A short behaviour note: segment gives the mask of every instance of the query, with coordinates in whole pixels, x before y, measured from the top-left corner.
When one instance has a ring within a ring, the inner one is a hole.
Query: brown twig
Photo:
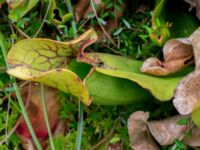
[[[99,20],[99,18],[95,9],[93,0],[91,0],[91,6],[92,8],[96,18],[102,30],[105,34],[106,36],[117,49],[118,46],[117,45],[112,39],[106,31],[105,29]]]
[[[91,150],[95,150],[101,145],[104,143],[106,143],[109,138],[114,134],[115,129],[117,125],[117,123],[120,119],[120,117],[119,117],[114,121],[113,125],[114,124],[112,128],[109,133],[96,144],[89,149]]]

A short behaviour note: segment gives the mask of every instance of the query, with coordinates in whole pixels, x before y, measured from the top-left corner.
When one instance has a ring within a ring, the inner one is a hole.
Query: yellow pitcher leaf
[[[88,92],[82,81],[80,79],[76,74],[66,68],[66,66],[73,57],[77,56],[78,52],[83,52],[84,48],[93,43],[97,40],[97,36],[94,30],[89,30],[78,38],[69,42],[60,42],[48,39],[37,38],[33,39],[27,39],[17,42],[10,50],[7,57],[7,61],[10,67],[8,71],[7,71],[10,75],[14,76],[23,80],[27,80],[39,82],[58,89],[75,96],[82,100],[86,105],[90,105],[90,100]]]

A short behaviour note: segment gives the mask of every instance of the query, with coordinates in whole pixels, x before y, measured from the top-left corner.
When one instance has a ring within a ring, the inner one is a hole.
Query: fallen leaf
[[[135,112],[129,117],[128,122],[128,130],[130,142],[131,147],[135,150],[159,150],[159,148],[156,144],[149,132],[149,130],[147,124],[147,120],[149,117],[149,113],[147,112],[146,112],[139,111]]]
[[[109,144],[107,150],[123,150],[123,147],[121,142],[115,142],[117,143]]]
[[[71,58],[76,57],[79,52],[81,56],[84,48],[93,43],[97,40],[97,34],[92,30],[88,30],[82,35],[78,38],[72,41],[68,42],[60,42],[47,39],[38,38],[34,39],[28,39],[22,40],[16,43],[11,49],[8,54],[7,59],[8,64],[9,63],[10,67],[7,72],[11,75],[23,80],[27,80],[39,82],[58,89],[73,95],[77,97],[87,105],[89,105],[91,101],[90,102],[89,94],[86,88],[81,80],[76,74],[69,70],[65,69],[68,62]]]
[[[200,65],[199,52],[200,46],[199,42],[200,36],[200,28],[198,28],[189,38],[193,47],[195,62],[195,66],[196,70],[185,77],[183,79],[176,88],[176,90],[174,96],[173,103],[175,107],[178,111],[179,113],[184,115],[192,113],[194,110],[200,107],[200,97],[199,93],[200,87],[200,79],[199,81],[200,75],[200,70],[199,72]]]
[[[42,105],[40,85],[36,84],[32,84],[31,87],[30,92],[28,87],[26,86],[21,89],[21,93],[24,103],[27,103],[26,107],[29,118],[36,135],[40,142],[43,148],[47,147],[48,133],[44,116],[43,107]],[[52,132],[54,132],[59,125],[59,123],[58,112],[61,106],[60,105],[57,94],[57,90],[49,87],[45,86],[45,90],[46,104],[48,114],[48,118]],[[16,130],[17,135],[20,139],[25,149],[29,149],[32,145],[34,148],[34,146],[31,135],[29,131],[25,121],[23,117],[21,116],[19,120],[19,124]],[[60,131],[62,134],[61,130]]]
[[[77,4],[76,4],[74,9],[75,13],[76,20],[79,21],[80,21],[80,20],[84,15],[84,14],[89,6],[90,4],[90,0],[79,0]]]
[[[200,97],[199,93],[200,85],[200,72],[198,71],[194,71],[183,78],[176,88],[174,96],[173,103],[175,107],[180,114],[185,115],[189,114],[200,106]]]
[[[181,139],[186,131],[187,131],[188,126],[187,125],[189,124],[182,125],[178,125],[177,123],[180,119],[184,117],[185,116],[175,116],[163,120],[157,121],[150,121],[148,122],[148,126],[152,135],[160,145],[169,145],[173,143],[176,139]]]
[[[164,60],[162,61],[155,57],[151,57],[144,61],[144,62],[141,68],[141,72],[157,76],[165,76],[179,71],[191,64],[193,63],[193,49],[191,44],[187,38],[183,38],[185,39],[172,39],[168,41],[164,44],[163,50]]]
[[[195,66],[196,70],[199,70],[200,68],[200,61],[199,57],[200,53],[199,50],[200,52],[200,42],[199,44],[200,36],[200,27],[198,28],[190,35],[189,39],[193,47],[194,56],[195,60]]]
[[[184,137],[183,142],[184,143],[192,147],[200,147],[200,139],[199,141],[200,135],[200,129],[195,127],[195,129],[194,127],[191,131],[191,136],[187,136],[187,135]]]
[[[79,0],[77,4],[75,6],[75,16],[77,21],[79,21],[83,18],[87,18],[89,14],[94,13],[94,12],[91,6],[90,1],[91,0]],[[105,8],[105,5],[103,1],[101,0],[92,0],[92,1],[95,6],[95,10],[96,8],[97,13],[104,8]]]
[[[200,145],[199,136],[200,138],[200,129],[196,127],[192,124],[190,120],[185,124],[179,125],[178,122],[188,116],[180,116],[182,115],[175,116],[161,120],[157,121],[147,121],[149,117],[149,112],[137,111],[132,113],[128,120],[128,130],[131,147],[135,150],[139,150],[150,149],[154,150],[159,149],[154,140],[156,140],[158,144],[164,146],[173,144],[177,139],[182,141],[183,143],[188,145],[192,147],[199,147]],[[191,135],[187,135],[187,134],[191,129]]]

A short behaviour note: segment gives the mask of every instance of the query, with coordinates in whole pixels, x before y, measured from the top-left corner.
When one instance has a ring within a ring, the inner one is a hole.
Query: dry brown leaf
[[[199,43],[200,39],[200,27],[198,28],[193,32],[189,38],[189,40],[190,40],[193,47],[195,62],[195,66],[196,70],[199,70],[200,68],[200,58],[199,60],[200,56],[200,41]]]
[[[77,21],[81,21],[80,20],[83,16],[85,12],[89,6],[90,4],[90,0],[79,0],[77,4],[76,4],[74,9],[75,13],[75,16]]]
[[[190,5],[189,11],[191,11],[195,6],[196,8],[196,15],[199,20],[200,20],[200,1],[198,0],[183,0],[186,2]]]
[[[163,48],[164,61],[163,62],[158,59],[159,58],[152,57],[145,60],[141,68],[141,72],[153,75],[160,76],[165,76],[172,73],[176,72],[193,63],[193,50],[192,46],[187,38],[183,38],[185,39],[172,39],[166,42]]]
[[[184,143],[192,147],[200,147],[200,129],[195,127],[196,128],[192,129],[192,136],[185,136],[183,140],[183,144]]]
[[[187,116],[182,116],[180,115],[161,120],[157,121],[147,121],[147,120],[149,116],[148,112],[138,111],[136,112],[135,112],[129,117],[128,122],[128,130],[131,146],[134,150],[156,150],[160,148],[155,144],[154,138],[160,145],[168,145],[173,144],[173,142],[177,139],[182,140],[184,144],[186,144],[192,147],[199,147],[200,145],[200,129],[196,127],[190,122],[184,125],[178,125],[178,121],[181,119],[185,118]],[[186,136],[185,133],[187,133],[191,128],[192,134],[191,136]]]
[[[179,84],[176,89],[175,92],[174,96],[173,103],[175,107],[180,114],[185,115],[192,113],[192,111],[193,111],[199,106],[200,102],[200,92],[199,94],[200,86],[200,71],[195,71],[183,78],[183,79]]]
[[[6,0],[7,3],[10,9],[16,9],[14,8],[20,7],[25,4],[26,1],[24,0]]]
[[[90,0],[79,0],[77,4],[75,6],[75,15],[76,19],[78,22],[83,18],[87,18],[87,17],[89,14],[94,12],[90,4]],[[105,5],[102,1],[103,0],[93,0],[93,4],[97,7],[96,8],[97,13],[102,9],[106,6]]]
[[[177,116],[176,116],[168,118],[163,120],[157,121],[152,121],[148,122],[148,126],[150,130],[151,133],[156,140],[160,145],[169,145],[173,143],[176,139],[181,139],[186,131],[187,129],[187,125],[178,125],[177,122],[184,116],[179,116],[181,115]]]
[[[176,116],[168,118],[163,120],[157,121],[152,121],[148,122],[148,125],[151,133],[156,140],[160,145],[169,145],[173,143],[176,139],[182,140],[183,143],[188,145],[192,147],[199,147],[200,145],[200,139],[199,141],[200,135],[200,129],[196,127],[193,127],[191,131],[192,132],[191,136],[187,135],[185,135],[193,125],[191,122],[185,125],[178,125],[177,122],[181,119],[185,117],[180,115],[178,116]]]
[[[123,147],[121,142],[115,142],[117,143],[109,144],[107,150],[123,150]]]
[[[192,111],[193,111],[200,106],[200,92],[199,94],[200,88],[200,58],[200,42],[199,44],[200,36],[200,28],[198,28],[189,38],[192,44],[194,53],[195,63],[196,70],[185,77],[183,79],[176,88],[174,96],[173,103],[175,107],[178,111],[179,113],[184,115],[192,113]]]
[[[131,146],[134,150],[155,150],[159,149],[157,145],[155,143],[154,139],[161,145],[168,145],[173,144],[173,142],[177,139],[182,140],[183,143],[188,145],[192,147],[200,147],[200,128],[195,127],[190,120],[187,124],[181,125],[177,125],[181,118],[182,119],[186,117],[186,116],[177,115],[172,117],[157,121],[147,121],[148,117],[148,112],[138,111],[132,114],[129,118],[128,123],[128,129]],[[191,130],[192,134],[191,136],[184,134]]]
[[[149,114],[148,112],[138,111],[136,112],[135,112],[129,117],[128,122],[128,131],[130,140],[130,144],[133,149],[136,150],[159,150],[159,148],[155,143],[152,137],[149,132],[149,130],[147,124],[147,120],[149,116]]]
[[[28,96],[29,98],[27,105],[27,112],[33,128],[35,132],[35,133],[44,149],[47,145],[46,141],[48,138],[48,133],[44,117],[43,109],[42,105],[41,94],[40,85],[35,84],[31,86],[31,90],[29,91],[27,86],[22,89],[21,92],[23,100],[26,103]],[[48,119],[53,133],[56,129],[59,125],[58,111],[60,107],[60,104],[58,100],[57,94],[57,90],[49,87],[45,86],[45,90],[46,104],[48,115]],[[22,116],[19,120],[19,124],[16,130],[17,135],[20,139],[25,149],[28,149],[33,146],[34,149],[36,149],[33,143],[31,135],[29,131],[25,122],[24,118]]]

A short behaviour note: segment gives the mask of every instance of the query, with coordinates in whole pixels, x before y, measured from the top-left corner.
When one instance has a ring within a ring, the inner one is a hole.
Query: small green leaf
[[[113,144],[120,141],[122,139],[118,136],[116,136],[112,138],[109,142],[109,143]]]
[[[131,29],[131,24],[130,26],[129,22],[124,19],[122,20],[124,24],[125,24],[128,29]]]
[[[106,23],[102,18],[98,18],[98,20],[102,25],[106,25]]]
[[[39,1],[40,0],[25,0],[24,4],[22,5],[18,3],[18,1],[11,2],[16,6],[14,8],[9,10],[9,18],[14,21],[17,21],[27,14],[30,10],[36,6]],[[17,4],[14,3],[16,2]]]
[[[186,138],[187,137],[191,137],[192,135],[192,129],[191,129],[185,133]]]
[[[189,123],[190,119],[189,117],[185,117],[183,118],[182,118],[179,120],[177,122],[178,125],[185,125]]]
[[[180,149],[181,150],[185,150],[186,146],[183,144],[184,143],[179,140],[175,140],[175,143],[176,147]]]
[[[113,34],[113,36],[115,36],[119,35],[122,31],[123,29],[122,28],[118,28]]]
[[[87,18],[91,19],[95,17],[95,14],[93,13],[89,13],[87,16]]]
[[[122,10],[120,6],[116,4],[114,4],[114,8],[119,12],[122,12]]]

